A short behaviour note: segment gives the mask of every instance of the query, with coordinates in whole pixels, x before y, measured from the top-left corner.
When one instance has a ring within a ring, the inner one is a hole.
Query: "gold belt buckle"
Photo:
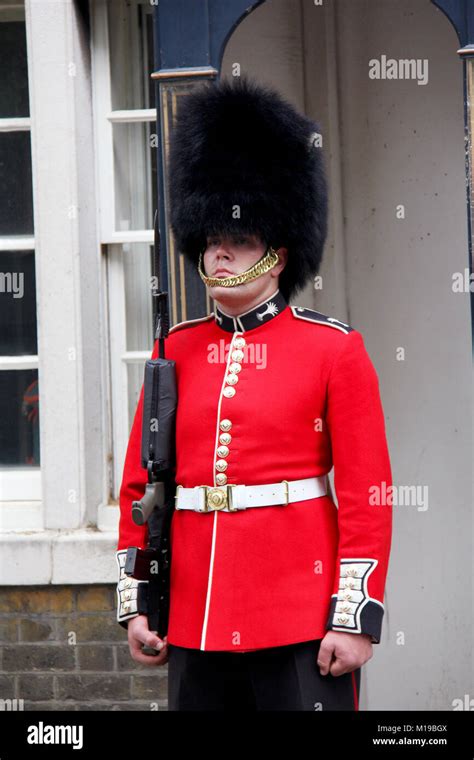
[[[224,488],[220,487],[199,486],[206,489],[205,496],[206,502],[204,511],[216,511],[228,508],[228,510],[233,512],[238,510],[232,506],[232,487],[236,484],[227,484]]]

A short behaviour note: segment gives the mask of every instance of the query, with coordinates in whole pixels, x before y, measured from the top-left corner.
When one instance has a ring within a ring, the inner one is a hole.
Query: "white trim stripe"
[[[211,553],[211,559],[209,568],[208,583],[205,612],[203,624],[200,649],[205,651],[205,642],[206,638],[212,587],[212,578],[214,561],[217,525],[218,512],[214,511],[214,516],[213,535]],[[231,362],[231,357],[233,349],[233,343],[236,338],[241,336],[241,332],[234,332],[230,341],[228,355],[218,403],[215,444],[213,462],[213,485],[216,486],[216,470],[215,466],[217,459],[217,450],[219,443],[219,430],[223,392],[225,386],[228,369]]]

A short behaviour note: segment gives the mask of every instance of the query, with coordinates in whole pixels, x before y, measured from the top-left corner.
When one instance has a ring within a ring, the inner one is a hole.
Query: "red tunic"
[[[165,344],[165,357],[176,361],[178,400],[176,427],[176,483],[186,487],[227,483],[254,485],[321,476],[333,469],[338,508],[329,495],[280,506],[255,507],[236,512],[175,510],[171,527],[171,576],[168,642],[179,646],[204,650],[248,651],[322,638],[329,629],[371,634],[373,642],[379,643],[384,608],[383,599],[391,541],[391,471],[378,378],[359,331],[315,311],[287,305],[279,290],[272,297],[237,320],[217,310],[204,318],[178,324],[170,332]],[[147,526],[138,527],[131,519],[131,502],[143,495],[147,478],[140,462],[143,392],[142,388],[129,440],[120,494],[119,550],[147,544]],[[233,353],[236,339],[244,337],[243,356]],[[233,386],[225,382],[229,375],[238,376]],[[151,357],[157,357],[157,341]]]

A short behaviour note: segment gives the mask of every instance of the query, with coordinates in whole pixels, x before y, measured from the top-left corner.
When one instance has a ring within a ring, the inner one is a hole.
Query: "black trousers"
[[[317,661],[321,639],[249,652],[225,652],[190,649],[168,644],[168,711],[204,710],[209,711],[238,711],[251,712],[263,710],[284,711],[358,710],[360,683],[360,668],[340,676],[321,675]]]

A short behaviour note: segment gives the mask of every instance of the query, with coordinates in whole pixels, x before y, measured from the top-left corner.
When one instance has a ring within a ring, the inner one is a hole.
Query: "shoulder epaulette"
[[[335,328],[347,334],[355,329],[347,324],[336,318],[328,316],[317,311],[309,308],[290,306],[293,314],[296,318]]]
[[[190,320],[186,320],[178,323],[169,329],[169,334],[170,334],[179,330],[187,327],[191,327],[197,324],[214,319],[214,312],[211,312],[210,314],[203,317]]]

